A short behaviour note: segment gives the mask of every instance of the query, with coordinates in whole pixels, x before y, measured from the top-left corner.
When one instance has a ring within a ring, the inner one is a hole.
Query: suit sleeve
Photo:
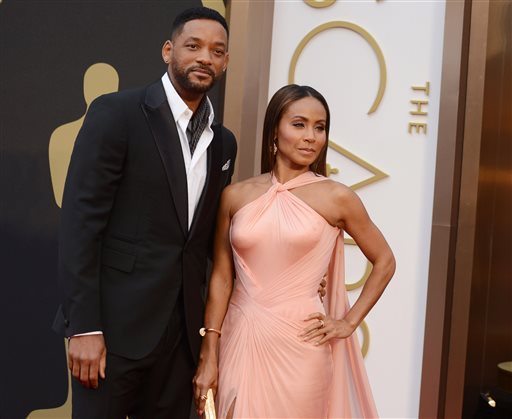
[[[102,239],[122,175],[127,146],[125,125],[120,108],[113,95],[99,97],[91,104],[83,125],[76,140],[65,185],[61,215],[59,250],[59,273],[64,293],[64,302],[62,309],[66,336],[102,330],[100,299],[100,271]]]
[[[226,138],[227,139],[230,150],[231,158],[231,162],[229,170],[229,174],[228,179],[225,185],[226,186],[230,184],[231,182],[233,173],[234,173],[236,157],[237,153],[237,143],[234,134],[230,131],[224,128],[225,132],[224,134]]]
[[[235,167],[235,163],[237,154],[237,144],[236,139],[233,133],[228,129],[223,126],[221,128],[221,133],[223,141],[223,146],[226,148],[227,152],[226,158],[227,156],[230,160],[230,166],[228,170],[228,174],[225,182],[222,186],[222,190],[231,183]],[[213,254],[214,238],[215,234],[213,233],[210,237],[208,244],[208,259],[210,263],[210,267],[213,259]],[[217,209],[215,209],[215,213],[214,220],[217,220]],[[219,195],[219,202],[216,204],[219,204],[220,200],[220,193]],[[209,272],[206,277],[209,278]]]

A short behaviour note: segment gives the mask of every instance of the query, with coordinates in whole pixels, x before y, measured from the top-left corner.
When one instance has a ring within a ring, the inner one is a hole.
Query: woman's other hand
[[[194,393],[194,398],[196,409],[198,416],[202,416],[204,409],[208,390],[212,389],[214,398],[216,394],[218,382],[218,371],[217,360],[212,358],[208,360],[200,360],[198,368],[193,379]]]

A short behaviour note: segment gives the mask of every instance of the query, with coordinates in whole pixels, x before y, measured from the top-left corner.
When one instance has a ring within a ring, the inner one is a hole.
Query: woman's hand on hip
[[[308,324],[299,335],[304,341],[313,343],[315,345],[321,345],[334,338],[341,339],[349,337],[354,331],[355,327],[343,319],[339,320],[334,319],[328,315],[318,312],[316,312],[309,315],[304,321],[309,323]]]

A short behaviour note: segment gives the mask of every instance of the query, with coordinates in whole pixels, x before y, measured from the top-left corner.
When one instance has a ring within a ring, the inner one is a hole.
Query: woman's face
[[[309,167],[316,160],[323,148],[327,140],[326,135],[326,111],[321,102],[312,97],[305,97],[290,104],[283,114],[276,130],[277,146],[276,164],[283,164],[295,169],[303,167]]]

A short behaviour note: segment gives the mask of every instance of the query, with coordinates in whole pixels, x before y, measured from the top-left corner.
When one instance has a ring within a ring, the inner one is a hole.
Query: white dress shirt
[[[210,110],[209,121],[198,142],[192,157],[191,155],[186,130],[193,113],[187,106],[178,94],[173,86],[167,73],[162,76],[162,81],[169,105],[172,112],[179,136],[184,160],[187,179],[188,195],[188,226],[190,228],[197,205],[204,187],[207,173],[207,149],[213,139],[214,134],[211,127],[214,117],[213,107],[208,97],[206,97]]]
[[[184,160],[187,179],[188,197],[188,227],[190,229],[195,211],[205,184],[207,172],[207,149],[213,139],[214,134],[211,127],[214,117],[213,107],[208,97],[206,97],[210,110],[209,121],[198,142],[192,157],[191,155],[186,130],[193,113],[188,107],[178,94],[173,86],[167,73],[162,76],[162,82],[171,111],[177,128]],[[86,332],[88,333],[77,334],[72,337],[101,334],[101,331]]]

